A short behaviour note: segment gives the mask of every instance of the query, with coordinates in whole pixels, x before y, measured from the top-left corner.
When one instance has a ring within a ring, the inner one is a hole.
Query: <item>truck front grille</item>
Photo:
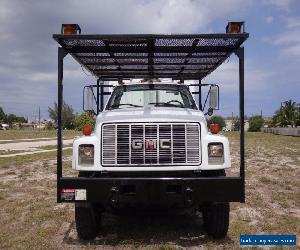
[[[118,124],[104,124],[102,127],[102,166],[140,166],[145,165],[149,166],[156,165],[199,165],[201,160],[200,149],[200,127],[198,123],[137,123],[133,124],[123,123]]]

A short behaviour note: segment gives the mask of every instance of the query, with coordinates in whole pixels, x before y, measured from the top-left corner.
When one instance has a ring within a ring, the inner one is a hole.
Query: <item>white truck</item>
[[[102,211],[116,211],[128,208],[135,209],[177,209],[192,208],[202,212],[205,231],[214,238],[223,238],[227,234],[229,222],[229,202],[236,201],[245,202],[244,179],[244,136],[243,132],[244,102],[244,61],[242,43],[249,35],[241,30],[243,23],[229,23],[225,34],[171,35],[82,35],[78,25],[62,25],[62,34],[53,35],[60,45],[58,60],[58,111],[57,198],[59,202],[75,202],[75,216],[77,232],[81,239],[93,239],[98,235]],[[75,139],[73,146],[72,168],[79,172],[79,177],[62,177],[62,140],[61,119],[63,59],[69,52],[78,62],[98,78],[97,85],[87,86],[85,93],[90,111],[94,99],[96,107],[96,124],[94,130],[86,125],[83,130],[84,135]],[[240,168],[240,177],[226,177],[225,170],[231,166],[229,143],[227,138],[218,134],[220,127],[214,124],[208,129],[205,115],[210,115],[219,105],[219,87],[214,84],[201,84],[201,80],[221,64],[231,53],[236,53],[239,58],[240,88],[241,153]],[[209,104],[208,111],[204,114],[202,103],[202,86],[210,86],[205,102]],[[119,84],[110,92],[105,89],[103,81],[118,80]],[[183,83],[187,79],[198,79],[200,84],[190,84],[199,87],[198,91],[191,91],[191,86]],[[140,82],[123,82],[133,78],[145,78]],[[104,95],[110,96],[104,108]],[[192,94],[198,94],[198,105]],[[170,78],[174,80],[162,81],[158,78]]]

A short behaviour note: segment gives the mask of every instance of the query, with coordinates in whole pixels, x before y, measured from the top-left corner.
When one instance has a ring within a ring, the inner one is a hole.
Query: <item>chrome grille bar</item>
[[[101,164],[104,166],[153,166],[192,165],[199,165],[201,161],[200,126],[198,123],[137,123],[133,124],[127,123],[120,123],[118,124],[103,124],[102,129],[102,159]]]

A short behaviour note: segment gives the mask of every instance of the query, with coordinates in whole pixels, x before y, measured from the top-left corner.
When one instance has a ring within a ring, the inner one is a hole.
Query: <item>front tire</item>
[[[83,240],[93,240],[97,235],[99,231],[99,225],[101,221],[101,213],[97,212],[93,205],[89,203],[75,203],[75,214],[76,228],[78,235],[79,238]]]
[[[213,204],[206,208],[202,211],[203,217],[204,227],[208,235],[214,237],[212,238],[219,239],[223,238],[227,235],[229,224],[229,219],[230,207],[229,202],[225,202],[227,203],[219,203]]]
[[[230,207],[229,202],[224,202],[226,203],[214,203],[207,206],[202,210],[204,228],[208,235],[214,237],[212,238],[219,239],[224,238],[227,234],[229,225],[229,221]],[[222,170],[211,170],[203,171],[202,174],[203,177],[219,177],[226,176],[225,169],[220,169]]]

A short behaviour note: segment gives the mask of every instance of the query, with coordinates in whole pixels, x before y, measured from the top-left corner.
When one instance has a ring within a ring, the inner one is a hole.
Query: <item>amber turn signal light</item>
[[[68,35],[73,35],[78,33],[78,31],[80,35],[81,33],[81,29],[79,25],[77,24],[62,24],[61,33],[61,34]]]
[[[221,126],[218,124],[210,124],[210,131],[212,134],[216,134],[220,132],[221,130]]]
[[[91,126],[87,124],[88,125],[84,125],[82,131],[85,136],[87,136],[91,135],[92,131],[92,127]]]

